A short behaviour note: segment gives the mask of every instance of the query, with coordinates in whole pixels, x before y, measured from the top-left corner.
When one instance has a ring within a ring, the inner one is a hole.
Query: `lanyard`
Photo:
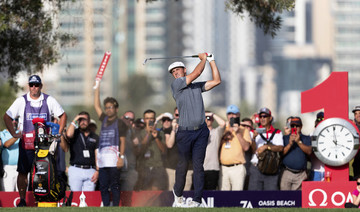
[[[80,131],[80,136],[85,148],[85,150],[87,150],[87,146],[83,135]],[[88,138],[87,139],[88,141]]]

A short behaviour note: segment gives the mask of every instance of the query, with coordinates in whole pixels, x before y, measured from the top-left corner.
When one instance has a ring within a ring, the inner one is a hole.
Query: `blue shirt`
[[[298,145],[297,143],[293,142],[293,144],[288,152],[284,157],[283,160],[283,164],[287,167],[291,169],[298,170],[306,170],[307,166],[307,156],[301,149]],[[303,144],[307,146],[311,146],[311,140],[310,136],[305,136],[307,135],[300,134],[300,140]],[[289,144],[289,141],[290,135],[285,135],[283,138],[284,143],[284,147]]]
[[[6,129],[0,132],[0,137],[2,144],[1,149],[2,147],[2,151],[1,158],[2,156],[3,165],[17,165],[18,161],[19,151],[19,139],[12,145],[8,148],[6,148],[3,146],[6,141],[12,138],[12,136],[8,130]]]

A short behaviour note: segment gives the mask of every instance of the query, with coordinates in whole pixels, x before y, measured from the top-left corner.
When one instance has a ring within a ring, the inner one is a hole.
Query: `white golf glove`
[[[212,53],[207,53],[208,57],[207,55],[207,60],[209,63],[214,60],[215,60],[214,54]]]

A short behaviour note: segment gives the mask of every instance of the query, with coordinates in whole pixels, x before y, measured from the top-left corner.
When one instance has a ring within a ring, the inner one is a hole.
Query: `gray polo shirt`
[[[202,96],[202,92],[205,92],[205,82],[190,83],[189,85],[186,85],[186,77],[181,77],[173,81],[171,85],[173,96],[176,102],[179,112],[179,126],[188,127],[194,127],[199,126],[205,122],[205,114],[203,100]]]

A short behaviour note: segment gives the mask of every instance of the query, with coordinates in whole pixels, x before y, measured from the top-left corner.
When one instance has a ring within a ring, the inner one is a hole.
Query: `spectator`
[[[293,117],[291,116],[287,118],[286,121],[286,125],[284,127],[284,131],[283,135],[287,135],[291,134],[291,128],[290,124],[291,120]]]
[[[250,148],[246,151],[245,152],[245,158],[246,162],[245,164],[246,172],[246,176],[244,184],[244,190],[248,190],[249,179],[250,175],[249,174],[249,170],[251,165],[252,149]],[[242,119],[240,125],[244,127],[249,130],[250,134],[251,141],[253,138],[253,130],[254,130],[253,126],[253,122],[251,118],[246,117]]]
[[[353,170],[353,176],[360,176],[360,154],[358,151],[356,155],[354,158],[354,160],[352,164]],[[353,110],[352,111],[354,115],[354,122],[360,132],[360,106],[355,106]]]
[[[283,164],[285,168],[282,175],[280,183],[280,190],[301,190],[301,186],[303,181],[307,179],[307,157],[312,154],[311,140],[310,136],[303,135],[301,131],[302,127],[302,121],[300,117],[293,117],[290,122],[291,134],[283,136],[284,141],[283,156]]]
[[[359,208],[360,200],[360,177],[358,176],[357,175],[356,180],[357,185],[355,190],[351,193],[352,198],[352,202],[345,203],[345,208]]]
[[[57,176],[59,179],[65,183],[67,183],[66,167],[65,156],[65,151],[62,147],[61,140],[61,138],[57,138],[55,142],[56,142],[56,160]],[[54,124],[59,124],[58,119],[52,115],[51,118],[51,122],[56,123]]]
[[[233,118],[239,118],[240,120],[240,112],[239,108],[235,105],[229,105],[227,108],[227,118],[226,127],[225,131],[227,131],[231,128],[230,125],[230,119]]]
[[[88,112],[83,111],[76,115],[68,128],[66,132],[66,136],[67,142],[62,141],[67,145],[67,148],[70,148],[70,166],[68,170],[69,183],[71,191],[94,191],[96,186],[97,181],[99,176],[98,168],[96,166],[96,160],[99,143],[99,137],[95,133],[91,132],[89,128],[90,116]]]
[[[251,160],[250,173],[249,190],[279,190],[278,183],[279,177],[279,173],[272,175],[268,175],[261,173],[257,167],[258,159],[257,155],[261,153],[266,149],[276,152],[283,152],[283,136],[281,131],[273,127],[272,124],[273,116],[272,118],[271,111],[267,108],[261,108],[258,113],[260,120],[260,128],[265,128],[264,131],[266,132],[259,132],[255,129],[251,147],[253,151],[253,156]],[[267,144],[268,141],[271,144]]]
[[[141,146],[140,157],[142,161],[142,178],[140,184],[140,188],[144,190],[166,190],[168,184],[167,175],[164,166],[162,158],[166,152],[166,148],[164,138],[164,133],[161,131],[157,131],[155,127],[155,118],[156,114],[154,110],[149,109],[144,112],[143,117],[146,127],[142,132],[141,141]]]
[[[28,181],[27,176],[31,169],[35,155],[34,138],[35,131],[32,123],[32,119],[38,117],[44,118],[45,121],[50,121],[51,114],[54,114],[55,116],[60,118],[59,125],[60,125],[59,132],[62,132],[65,127],[67,115],[66,114],[58,102],[52,97],[41,92],[43,85],[41,79],[38,75],[32,75],[29,79],[29,92],[26,94],[16,99],[4,115],[4,122],[12,137],[16,138],[20,138],[18,166],[17,168],[18,174],[18,178],[17,182],[19,191],[20,201],[17,207],[26,207],[26,189],[28,185]],[[19,133],[16,133],[12,122],[19,115]]]
[[[96,121],[92,119],[91,119],[88,127],[90,131],[96,134],[97,128]]]
[[[136,169],[137,159],[136,160],[138,153],[139,155],[139,140],[137,136],[136,138],[134,126],[135,114],[133,111],[126,111],[121,118],[127,126],[128,127],[126,135],[125,151],[125,155],[126,161],[125,165],[122,169],[120,176],[120,190],[123,191],[130,191],[134,190],[134,188],[138,179],[138,173]]]
[[[204,175],[205,173],[204,182],[204,190],[215,190],[218,188],[220,167],[218,154],[222,135],[223,135],[226,123],[221,117],[216,114],[209,111],[205,111],[205,121],[210,132],[204,162]],[[215,129],[213,126],[214,120],[217,122],[218,125]]]
[[[178,126],[179,112],[177,107],[175,107],[174,112],[174,117],[176,117],[172,120],[172,124],[171,131],[168,138],[167,136],[166,139],[166,144],[167,150],[166,159],[164,164],[165,164],[166,171],[168,175],[169,183],[168,189],[172,191],[175,183],[175,174],[178,161],[178,149],[175,138],[176,133],[178,129]],[[193,167],[191,162],[190,162],[188,171],[186,174],[186,182],[184,188],[185,191],[191,190],[192,184]]]
[[[324,177],[325,171],[324,163],[319,160],[315,155],[313,152],[310,157],[311,161],[311,170],[309,179],[312,181],[324,181]],[[315,129],[319,123],[324,120],[324,112],[318,112],[316,117],[315,124]]]
[[[1,157],[3,165],[4,175],[1,179],[1,187],[2,185],[1,191],[11,192],[12,191],[18,191],[17,186],[17,179],[18,175],[17,168],[19,153],[19,138],[13,138],[10,133],[6,128],[5,130],[1,131],[0,134],[2,152],[1,153]],[[13,124],[15,131],[16,129],[16,133],[18,133],[18,118],[13,119]]]
[[[101,122],[102,122],[99,139],[99,145],[97,159],[97,165],[99,168],[99,184],[102,200],[104,206],[110,206],[110,195],[109,188],[112,193],[112,200],[113,206],[119,206],[120,196],[120,187],[119,183],[120,175],[120,169],[124,166],[126,136],[127,126],[117,115],[119,105],[115,98],[109,97],[105,98],[104,103],[105,112],[103,112],[100,102],[100,81],[99,86],[95,89],[94,102],[95,110]]]
[[[220,161],[221,165],[220,178],[220,190],[243,190],[246,176],[245,159],[245,152],[249,149],[251,142],[250,131],[246,128],[240,125],[240,112],[235,105],[231,105],[228,107],[227,114],[228,118],[231,117],[229,121],[229,126],[222,140],[220,150]]]

